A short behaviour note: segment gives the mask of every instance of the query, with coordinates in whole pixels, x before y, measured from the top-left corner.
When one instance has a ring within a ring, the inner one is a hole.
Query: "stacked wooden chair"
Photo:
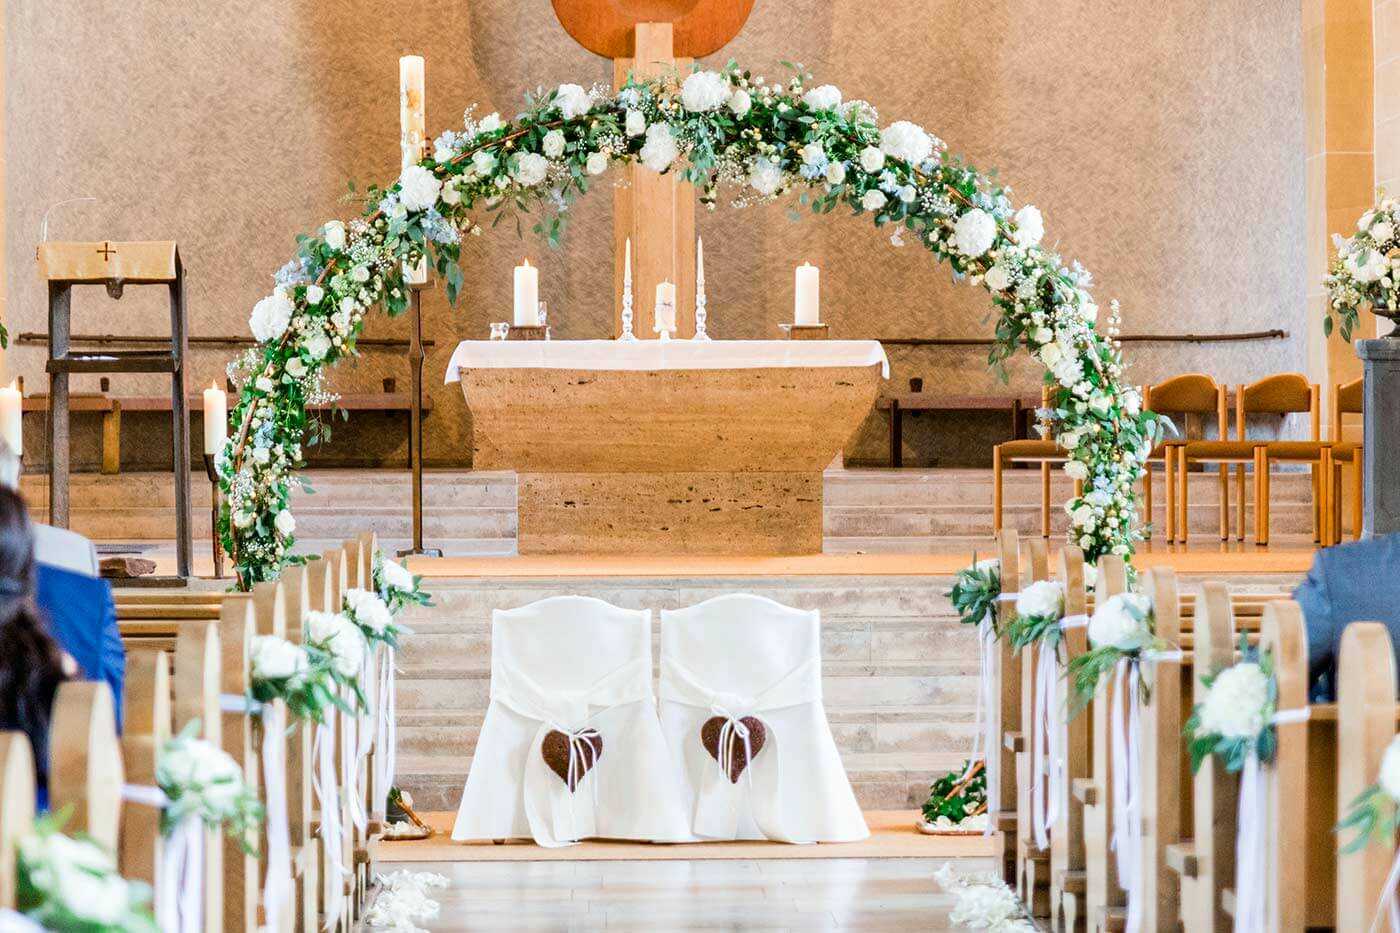
[[[1330,468],[1324,468],[1324,478],[1330,485],[1330,491],[1326,498],[1332,507],[1329,544],[1341,543],[1343,535],[1343,512],[1342,475],[1344,467],[1350,467],[1351,529],[1353,538],[1358,539],[1362,536],[1363,512],[1363,445],[1358,442],[1348,442],[1343,439],[1343,418],[1347,414],[1363,415],[1363,379],[1359,378],[1351,382],[1334,386],[1332,396],[1331,442],[1325,454],[1330,460]]]

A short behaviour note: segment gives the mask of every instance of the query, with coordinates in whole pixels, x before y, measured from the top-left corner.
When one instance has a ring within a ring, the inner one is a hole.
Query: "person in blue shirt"
[[[1311,692],[1314,702],[1330,702],[1336,699],[1338,660],[1342,635],[1347,625],[1357,621],[1374,621],[1387,625],[1400,663],[1400,532],[1318,550],[1307,576],[1292,594],[1304,612],[1308,640]]]

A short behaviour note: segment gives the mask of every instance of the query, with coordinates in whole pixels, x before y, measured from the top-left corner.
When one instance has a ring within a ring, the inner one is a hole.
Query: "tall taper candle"
[[[816,325],[820,323],[819,306],[819,268],[805,262],[795,270],[795,325]]]
[[[625,240],[624,288],[630,288],[632,281],[631,256],[630,237]]]
[[[17,383],[12,381],[9,386],[0,388],[0,441],[4,442],[14,456],[22,456],[22,395],[17,387]]]
[[[215,457],[223,448],[227,439],[227,394],[212,382],[211,386],[203,391],[203,411],[204,453]]]
[[[704,274],[703,240],[697,236],[697,253],[696,280],[698,286],[703,286],[705,281]]]
[[[530,265],[525,259],[523,264],[514,269],[514,303],[513,324],[518,327],[531,327],[538,326],[538,307],[539,303],[538,268]]]
[[[422,56],[410,55],[401,57],[400,64],[401,167],[405,168],[416,164],[423,158],[425,147],[426,118],[425,89],[425,64]],[[427,283],[427,268],[425,259],[415,267],[404,266],[405,280],[411,285],[421,285]]]

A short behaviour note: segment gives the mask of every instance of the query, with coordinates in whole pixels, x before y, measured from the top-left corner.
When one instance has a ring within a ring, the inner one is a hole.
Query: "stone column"
[[[1363,537],[1368,538],[1400,531],[1400,336],[1356,341],[1357,353],[1364,365],[1364,510]]]

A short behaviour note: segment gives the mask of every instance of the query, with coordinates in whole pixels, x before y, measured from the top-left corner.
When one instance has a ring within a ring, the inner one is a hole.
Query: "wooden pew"
[[[1188,801],[1189,756],[1184,755],[1183,727],[1190,708],[1182,704],[1191,665],[1164,657],[1144,666],[1143,674],[1151,684],[1150,696],[1142,705],[1141,758],[1141,799],[1143,830],[1140,858],[1142,875],[1142,927],[1144,931],[1176,931],[1179,927],[1180,893],[1178,875],[1167,866],[1167,847],[1180,841],[1183,819],[1189,819],[1189,808],[1184,815],[1182,801]],[[1152,602],[1156,635],[1170,646],[1179,645],[1183,636],[1176,576],[1171,568],[1161,567],[1147,573],[1143,589]]]
[[[1032,645],[1019,651],[1020,685],[1020,733],[1007,733],[1005,741],[1009,750],[1015,754],[1017,783],[1016,810],[1016,863],[1017,891],[1035,917],[1047,917],[1050,913],[1048,900],[1049,852],[1036,846],[1033,826],[1032,789],[1035,781],[1033,744],[1035,724],[1041,714],[1035,680],[1038,646]],[[1024,543],[1020,589],[1049,578],[1049,564],[1045,539],[1031,538]]]
[[[1070,720],[1062,713],[1053,719],[1061,733],[1059,745],[1065,754],[1063,792],[1058,802],[1059,818],[1050,830],[1050,888],[1051,930],[1074,930],[1074,924],[1060,925],[1067,895],[1081,903],[1085,892],[1084,812],[1071,790],[1076,782],[1087,781],[1091,776],[1090,715],[1085,712]],[[1061,549],[1058,560],[1058,576],[1065,587],[1065,616],[1086,615],[1087,601],[1084,583],[1083,551],[1073,545]],[[1071,627],[1064,631],[1062,640],[1061,675],[1068,660],[1087,651],[1087,632],[1085,627]],[[1062,681],[1061,694],[1068,699],[1068,689]]]
[[[67,681],[60,684],[55,695],[49,735],[50,749],[49,792],[50,807],[55,812],[68,808],[71,815],[62,830],[68,834],[85,833],[110,852],[117,853],[123,782],[122,756],[116,734],[113,698],[107,684],[100,681]]]
[[[1017,797],[1016,743],[1021,742],[1021,678],[1019,657],[1003,634],[993,654],[991,677],[1000,696],[999,713],[1000,748],[995,746],[985,749],[989,765],[995,755],[998,773],[988,776],[997,780],[999,812],[989,813],[994,829],[1003,833],[1002,876],[1013,887],[1017,882],[1016,847],[1017,814],[1014,808]],[[1020,585],[1018,537],[1014,529],[1005,529],[997,535],[997,546],[1003,593],[1011,597],[998,600],[998,627],[1002,633],[1015,617],[1014,596]]]
[[[287,842],[291,844],[290,816],[292,811],[291,799],[300,792],[300,783],[303,778],[298,760],[297,771],[293,774],[289,738],[285,735],[271,738],[268,734],[266,712],[253,721],[262,799],[266,807],[269,800],[267,766],[262,756],[264,747],[270,740],[282,744],[282,759],[286,766],[274,779],[283,782],[287,804],[286,818],[288,822],[281,829],[286,832]],[[287,629],[285,598],[280,580],[256,584],[251,594],[255,634],[285,638]],[[296,864],[294,860],[284,881],[289,896],[276,915],[271,915],[271,906],[265,900],[260,902],[262,923],[270,930],[286,933],[294,929],[297,908],[295,896]],[[260,891],[266,892],[273,867],[270,860],[270,834],[273,829],[269,820],[265,822],[259,838],[259,850],[262,856],[258,861]],[[284,707],[281,701],[273,701],[266,706]],[[289,722],[283,709],[282,722]]]
[[[34,757],[27,736],[21,732],[0,732],[0,909],[13,909],[16,905],[17,881],[17,848],[19,841],[31,832],[35,814],[36,796]]]
[[[212,743],[222,745],[220,700],[222,652],[217,622],[187,621],[180,623],[175,647],[174,684],[174,729],[179,732],[190,722],[199,721],[201,737]],[[204,849],[205,883],[205,928],[208,933],[219,933],[223,928],[223,912],[224,850],[221,835],[215,830],[206,828]]]
[[[288,814],[295,872],[297,877],[295,920],[297,929],[309,932],[319,929],[319,907],[321,880],[321,861],[313,826],[314,798],[313,787],[313,725],[304,721],[294,729],[288,740]],[[286,639],[299,644],[304,641],[304,619],[309,609],[310,577],[306,566],[293,566],[284,570],[279,580]]]
[[[166,651],[129,650],[127,655],[123,705],[123,733],[120,744],[127,783],[144,787],[156,787],[156,770],[160,753],[171,736],[173,692],[169,655]],[[161,810],[151,805],[134,805],[129,802],[122,808],[118,865],[125,878],[144,881],[154,886],[164,844],[160,829]]]
[[[371,757],[373,753],[376,694],[374,677],[378,652],[383,649],[383,645],[374,645],[367,653],[360,681],[368,708],[355,722],[355,757],[354,764],[359,795],[359,811],[366,818],[364,827],[356,831],[354,846],[354,866],[357,910],[370,886],[368,838],[379,830],[370,818],[373,808],[371,781]],[[360,537],[345,540],[342,551],[345,571],[346,589],[374,590],[371,579],[371,556],[365,552],[365,541]]]
[[[247,594],[232,594],[223,603],[218,628],[221,653],[220,674],[221,701],[230,701],[221,706],[220,736],[223,749],[241,766],[244,780],[249,787],[258,787],[260,783],[255,752],[254,715],[244,709],[238,709],[233,701],[248,694],[250,684],[249,651],[255,629],[251,596]],[[236,931],[256,931],[259,924],[259,866],[256,858],[244,852],[238,840],[225,835],[222,840],[224,852],[224,929],[229,933]]]

